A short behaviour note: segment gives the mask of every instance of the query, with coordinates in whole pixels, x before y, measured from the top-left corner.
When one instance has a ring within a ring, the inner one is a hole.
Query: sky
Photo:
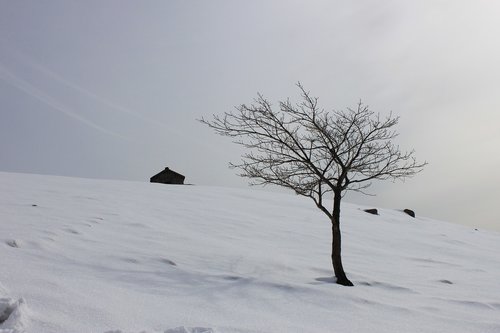
[[[95,178],[144,181],[167,166],[185,175],[188,183],[214,186],[247,187],[247,182],[228,168],[228,161],[238,162],[242,149],[226,138],[218,136],[196,119],[233,110],[236,105],[251,102],[259,92],[275,104],[287,98],[297,102],[300,96],[295,84],[299,81],[316,97],[323,108],[330,110],[355,106],[360,99],[374,111],[386,114],[391,111],[400,117],[398,142],[403,150],[415,149],[416,158],[429,163],[423,172],[403,183],[382,182],[374,184],[370,191],[376,196],[348,195],[345,200],[374,207],[416,210],[416,214],[478,227],[500,230],[497,208],[500,200],[499,108],[500,48],[500,2],[487,0],[413,1],[409,0],[303,1],[52,1],[21,1],[0,1],[0,171],[21,172]]]

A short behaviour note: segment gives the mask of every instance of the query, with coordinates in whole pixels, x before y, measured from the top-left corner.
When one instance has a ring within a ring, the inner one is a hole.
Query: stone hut
[[[174,184],[184,184],[185,176],[174,171],[166,167],[166,168],[157,174],[150,178],[150,182],[153,183]]]

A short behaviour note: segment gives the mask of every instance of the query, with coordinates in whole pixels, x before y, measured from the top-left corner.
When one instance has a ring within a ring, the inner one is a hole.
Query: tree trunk
[[[331,221],[332,225],[332,249],[331,256],[333,268],[335,275],[337,279],[337,284],[348,286],[353,286],[353,284],[347,277],[344,271],[341,258],[341,242],[340,219],[340,214],[341,192],[334,192],[334,203],[332,219]]]

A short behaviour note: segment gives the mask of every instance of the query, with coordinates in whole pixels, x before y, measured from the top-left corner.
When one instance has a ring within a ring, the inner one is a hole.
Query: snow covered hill
[[[368,215],[359,206],[344,204],[342,213],[344,266],[355,287],[343,287],[332,283],[329,254],[330,244],[330,224],[306,198],[251,189],[238,189],[95,180],[10,173],[0,173],[0,333],[107,332],[137,333],[234,332],[500,332],[500,234],[418,217],[414,219],[397,210],[380,210],[380,216]]]

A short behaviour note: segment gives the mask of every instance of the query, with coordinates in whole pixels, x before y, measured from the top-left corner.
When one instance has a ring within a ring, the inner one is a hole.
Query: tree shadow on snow
[[[316,279],[314,280],[318,282],[313,282],[312,284],[322,284],[327,283],[332,284],[336,284],[337,280],[336,277],[328,276],[330,277],[322,277],[314,278]]]

